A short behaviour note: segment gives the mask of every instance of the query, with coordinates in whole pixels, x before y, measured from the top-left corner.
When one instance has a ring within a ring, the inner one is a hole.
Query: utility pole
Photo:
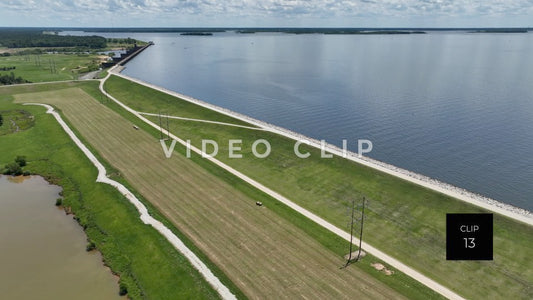
[[[366,200],[364,196],[363,197],[362,209],[361,220],[360,231],[359,244],[358,255],[356,259],[356,262],[360,260],[360,257],[362,249],[362,245],[363,229],[364,222],[365,204]]]
[[[160,140],[163,140],[162,126],[161,113],[160,111],[159,113],[159,119],[160,135]]]
[[[350,235],[349,252],[346,264],[342,267],[345,268],[352,262],[353,239],[354,237],[353,230],[354,232],[355,209],[355,199],[353,199],[352,202],[351,214],[350,231]],[[360,225],[359,242],[358,253],[356,257],[353,261],[357,262],[361,259],[362,247],[363,228],[364,222],[365,205],[366,201],[365,197],[363,197],[362,200],[362,205]]]
[[[167,125],[167,139],[170,140],[169,133],[169,120],[168,111],[166,115],[167,119],[166,117]]]
[[[347,267],[350,263],[352,259],[353,238],[353,226],[354,222],[355,206],[355,199],[353,199],[352,202],[351,220],[350,227],[350,235],[349,252],[347,261],[344,267]]]

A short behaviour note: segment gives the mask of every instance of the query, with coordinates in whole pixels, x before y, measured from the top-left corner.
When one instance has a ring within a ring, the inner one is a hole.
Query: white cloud
[[[430,17],[443,18],[450,20],[468,18],[512,20],[513,16],[523,16],[508,24],[521,20],[533,20],[533,0],[474,0],[470,1],[448,0],[358,0],[354,1],[336,0],[231,0],[224,1],[210,0],[105,0],[101,1],[89,0],[9,0],[0,2],[0,25],[5,26],[16,25],[20,26],[19,22],[32,22],[34,26],[89,26],[95,22],[107,27],[116,21],[121,26],[202,26],[205,22],[218,23],[208,25],[231,26],[244,26],[255,23],[259,26],[286,26],[303,22],[305,26],[335,26],[340,23],[350,26],[358,26],[358,22],[375,23],[379,18],[392,21],[396,18],[415,25],[411,20],[423,18],[428,22]],[[144,17],[137,20],[143,24],[128,24],[128,17]],[[79,20],[79,24],[70,24],[71,20]],[[520,26],[533,26],[530,22]],[[410,24],[397,24],[397,26],[410,26]],[[193,22],[189,24],[181,24],[185,21]],[[320,24],[310,23],[319,20]],[[480,24],[480,26],[487,26],[490,24]],[[9,24],[10,21],[18,24]]]

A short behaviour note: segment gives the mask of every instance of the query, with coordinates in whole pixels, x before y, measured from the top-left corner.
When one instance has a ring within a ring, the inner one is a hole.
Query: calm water
[[[23,177],[14,178],[0,175],[0,299],[119,299],[117,281],[108,269],[103,267],[100,254],[85,252],[86,238],[81,227],[61,210],[54,206],[60,187],[50,185],[40,177],[33,177],[21,181]]]
[[[373,141],[374,149],[370,157],[450,183],[526,209],[533,210],[533,61],[533,34],[471,34],[459,32],[445,32],[422,35],[312,35],[266,34],[241,35],[224,33],[210,37],[182,36],[175,34],[107,34],[114,36],[128,35],[157,43],[126,65],[126,74],[301,133],[339,145],[344,137],[349,140],[355,152],[357,139],[365,138]]]

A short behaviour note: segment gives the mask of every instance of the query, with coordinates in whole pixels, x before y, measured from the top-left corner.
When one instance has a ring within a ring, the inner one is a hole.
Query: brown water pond
[[[117,278],[111,274],[110,270],[103,266],[101,256],[98,252],[86,252],[87,239],[81,227],[61,209],[55,206],[55,201],[59,197],[60,187],[48,184],[43,178],[37,176],[25,177],[0,176],[0,294],[2,299],[119,299]]]

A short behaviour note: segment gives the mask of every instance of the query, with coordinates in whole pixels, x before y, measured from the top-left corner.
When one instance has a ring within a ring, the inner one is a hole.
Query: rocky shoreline
[[[420,174],[404,169],[367,157],[358,155],[357,153],[347,150],[346,151],[332,144],[326,143],[324,145],[326,151],[335,155],[343,156],[347,159],[354,161],[425,187],[448,195],[458,199],[529,224],[533,226],[533,212],[483,196],[424,175]],[[129,80],[160,91],[232,117],[295,140],[304,140],[309,142],[309,145],[319,149],[322,147],[322,142],[320,141],[281,127],[235,112],[177,92],[173,91],[115,72],[114,74]]]

